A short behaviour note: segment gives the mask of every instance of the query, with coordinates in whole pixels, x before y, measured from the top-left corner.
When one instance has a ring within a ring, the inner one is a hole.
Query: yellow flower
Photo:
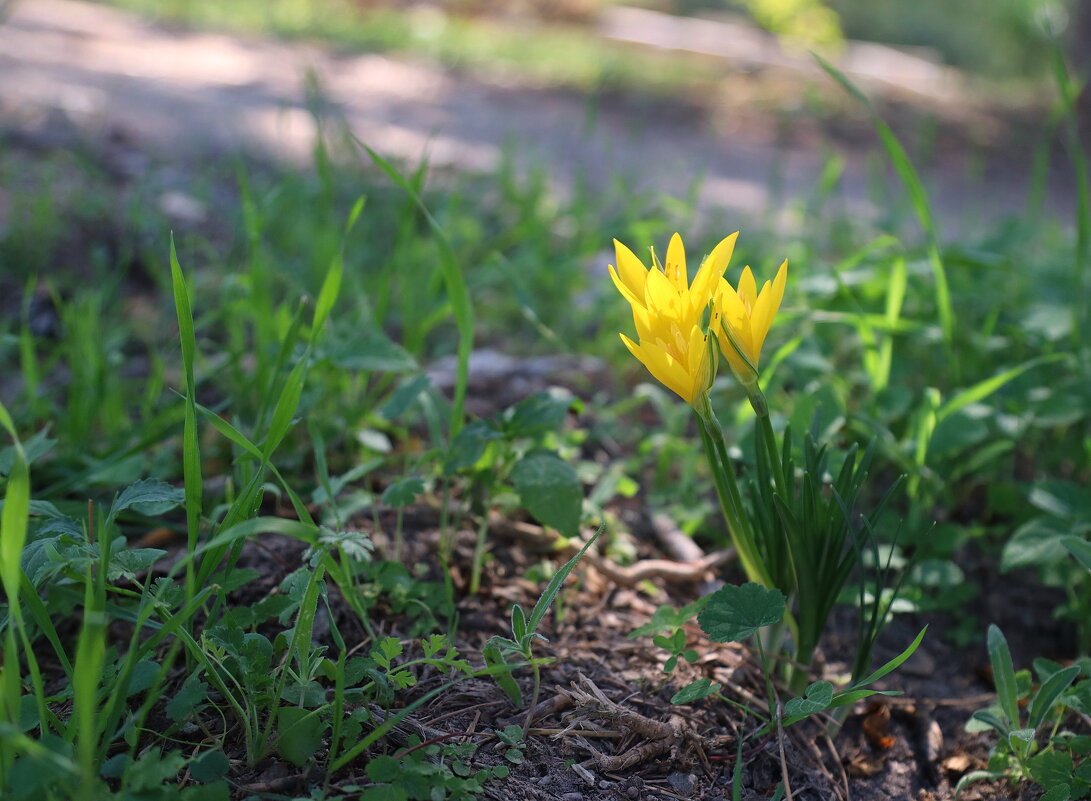
[[[726,279],[721,278],[716,298],[716,306],[722,319],[721,325],[714,329],[722,351],[735,374],[743,384],[749,386],[756,380],[760,353],[768,331],[782,301],[787,277],[787,259],[780,267],[774,281],[766,281],[759,294],[756,288],[756,282],[749,266],[745,266],[736,288],[732,288]]]
[[[713,353],[708,346],[706,315],[713,330],[719,330],[719,311],[713,302],[734,247],[737,233],[722,240],[700,266],[691,284],[689,280],[683,243],[679,234],[675,233],[668,246],[665,266],[661,267],[653,252],[653,264],[650,269],[623,244],[614,239],[617,268],[610,264],[609,270],[616,287],[632,308],[639,344],[622,334],[621,338],[630,351],[657,379],[693,406],[707,389],[713,376]]]

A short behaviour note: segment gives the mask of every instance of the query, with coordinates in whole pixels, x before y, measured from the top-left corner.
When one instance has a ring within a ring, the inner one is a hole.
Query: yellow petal
[[[749,266],[745,266],[738,282],[738,295],[748,310],[752,308],[757,296],[756,289],[756,283],[752,272]]]
[[[755,347],[756,351],[754,361],[756,366],[766,336],[777,313],[782,301],[786,283],[787,265],[786,259],[780,267],[772,285],[768,282],[763,287],[754,311],[752,327]]]
[[[624,244],[615,239],[614,242],[617,267],[621,280],[636,297],[643,297],[645,278],[648,270],[638,257]]]
[[[669,315],[674,317],[678,317],[679,296],[676,289],[663,273],[654,269],[648,272],[644,290],[644,306],[654,313]]]
[[[649,345],[645,343],[636,344],[622,334],[622,340],[630,351],[649,371],[655,378],[689,403],[692,399],[692,386],[685,368],[661,348],[654,345]]]
[[[692,404],[697,395],[701,393],[709,382],[709,378],[711,367],[709,363],[709,354],[706,337],[698,327],[691,329],[688,345],[688,370],[691,385],[689,402]]]
[[[688,273],[684,248],[680,235],[676,232],[672,237],[668,246],[666,262],[664,269],[666,276],[679,292],[685,292],[689,286]]]
[[[653,342],[658,338],[662,338],[660,331],[662,327],[659,323],[659,318],[647,311],[642,305],[638,306],[633,304],[633,313],[634,323],[639,340]]]
[[[644,304],[643,295],[643,287],[639,295],[635,294],[627,284],[618,275],[613,265],[608,266],[610,275],[616,287],[623,297],[635,308],[638,306],[642,308]]]
[[[751,343],[750,328],[750,316],[749,311],[738,294],[725,279],[722,279],[720,285],[721,290],[718,296],[719,306],[724,323],[730,325],[737,341],[749,355]],[[728,344],[723,351],[727,355]]]

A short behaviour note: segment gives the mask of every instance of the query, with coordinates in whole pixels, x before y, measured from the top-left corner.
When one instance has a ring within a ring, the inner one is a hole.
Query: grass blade
[[[1053,66],[1055,79],[1059,88],[1066,118],[1070,153],[1077,182],[1077,212],[1076,221],[1077,239],[1074,262],[1073,286],[1075,307],[1073,337],[1077,345],[1082,343],[1080,332],[1087,322],[1088,306],[1086,299],[1091,289],[1088,285],[1088,272],[1091,267],[1091,189],[1086,158],[1079,130],[1076,105],[1081,89],[1072,80],[1067,68],[1061,47],[1055,43],[1053,47]]]
[[[812,54],[823,70],[864,106],[897,173],[902,181],[927,241],[927,251],[935,285],[935,299],[938,317],[948,351],[949,358],[953,359],[954,314],[946,271],[939,245],[938,231],[927,195],[919,176],[904,147],[887,123],[880,117],[868,97],[846,76],[830,63],[817,54]]]
[[[532,611],[526,627],[528,633],[535,633],[538,625],[544,617],[567,577],[582,558],[587,551],[600,535],[604,528],[604,523],[573,558],[555,573],[543,594],[539,599]]]
[[[185,379],[186,398],[183,437],[183,474],[187,528],[187,550],[190,555],[195,552],[199,535],[202,506],[202,476],[197,426],[195,364],[196,347],[193,317],[187,288],[177,255],[173,234],[170,243],[170,264],[173,294],[178,324]],[[192,562],[187,560],[186,597],[192,597],[195,590]]]
[[[365,150],[375,164],[409,195],[427,220],[435,235],[440,255],[439,264],[459,336],[457,351],[456,381],[453,400],[449,435],[453,438],[462,427],[469,374],[469,359],[473,346],[473,310],[470,295],[453,249],[439,223],[427,208],[417,191],[388,161],[354,136],[354,140]]]
[[[928,628],[926,625],[919,633],[911,644],[897,656],[856,684],[855,687],[861,687],[872,683],[884,677],[902,665],[916,650],[926,634]]]
[[[1030,360],[982,381],[960,392],[937,409],[936,416],[937,424],[967,406],[984,399],[1023,373],[1039,365],[1069,358],[1064,354],[1055,354]]]

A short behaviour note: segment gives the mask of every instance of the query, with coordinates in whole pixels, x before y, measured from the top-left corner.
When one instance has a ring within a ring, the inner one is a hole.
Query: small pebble
[[[562,795],[563,801],[584,801],[585,795],[579,792],[569,792]]]
[[[698,778],[695,774],[690,773],[674,772],[667,777],[667,781],[675,792],[682,797],[691,797],[696,789]]]

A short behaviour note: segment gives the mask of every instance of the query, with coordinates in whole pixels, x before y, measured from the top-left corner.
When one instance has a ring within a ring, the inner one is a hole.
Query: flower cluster
[[[711,334],[739,380],[750,389],[755,384],[760,353],[768,331],[782,301],[787,275],[787,261],[783,262],[773,282],[766,281],[760,292],[749,266],[745,267],[735,288],[723,276],[732,255],[738,232],[722,240],[705,259],[690,284],[682,238],[676,232],[669,243],[664,266],[652,251],[652,265],[649,269],[628,247],[614,240],[617,264],[608,268],[617,289],[631,305],[639,343],[622,334],[622,341],[653,376],[693,406],[704,396],[715,375],[715,348],[709,346]]]

